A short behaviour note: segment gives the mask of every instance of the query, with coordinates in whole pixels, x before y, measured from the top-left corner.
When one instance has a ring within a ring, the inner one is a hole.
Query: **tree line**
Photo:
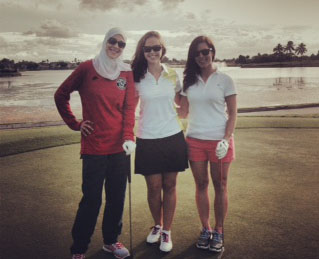
[[[319,49],[317,54],[312,54],[308,56],[303,55],[307,52],[306,44],[301,43],[296,46],[293,41],[288,41],[286,45],[279,43],[273,48],[273,54],[261,54],[259,53],[255,56],[250,57],[250,56],[239,55],[239,56],[235,61],[236,64],[263,63],[274,62],[283,62],[300,61],[304,61],[319,60]]]
[[[250,64],[259,63],[282,62],[294,62],[298,61],[302,62],[307,63],[317,60],[318,64],[319,56],[319,49],[317,54],[312,54],[308,56],[303,55],[307,52],[306,44],[301,43],[296,46],[293,41],[288,41],[286,45],[279,43],[273,48],[273,54],[262,54],[258,53],[257,55],[251,57],[248,55],[241,55],[237,58],[220,60],[215,60],[218,62],[222,61],[229,65],[235,65]],[[47,59],[40,62],[39,63],[31,61],[21,61],[16,63],[12,60],[4,58],[0,62],[0,72],[6,70],[31,70],[54,69],[72,69],[76,67],[81,61],[75,58],[72,62],[65,61],[51,62]],[[164,57],[162,62],[172,65],[185,65],[186,60],[169,59],[168,57]],[[129,59],[124,62],[130,63]]]

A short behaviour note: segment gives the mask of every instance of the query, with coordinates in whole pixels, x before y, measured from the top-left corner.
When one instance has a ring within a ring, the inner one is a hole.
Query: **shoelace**
[[[163,232],[161,233],[162,237],[162,242],[169,242],[169,235]]]
[[[124,247],[124,245],[122,243],[118,242],[113,245],[117,248],[115,249],[120,249]]]
[[[152,232],[153,235],[156,235],[160,229],[161,228],[157,228],[156,226],[150,228],[153,229]]]
[[[210,238],[211,234],[207,229],[204,229],[200,234],[200,238],[206,239]]]
[[[222,235],[224,235],[217,232],[214,232],[213,236],[213,240],[219,243],[222,243]]]

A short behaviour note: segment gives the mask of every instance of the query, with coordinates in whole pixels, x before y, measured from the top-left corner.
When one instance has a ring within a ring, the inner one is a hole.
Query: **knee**
[[[91,196],[86,195],[85,197],[84,195],[80,202],[79,207],[86,207],[94,209],[99,209],[101,205],[102,201],[101,197]]]
[[[196,181],[196,187],[197,191],[205,191],[207,190],[209,185],[209,181],[207,180],[199,180],[201,181]]]
[[[163,191],[167,193],[170,193],[175,192],[176,188],[176,182],[174,181],[170,182],[164,182],[163,187]]]
[[[151,183],[153,184],[149,184],[148,187],[148,192],[149,196],[153,196],[160,195],[161,193],[162,185],[158,183]]]
[[[218,182],[215,182],[213,183],[215,191],[218,192],[223,192],[227,191],[227,181],[222,181],[222,183]]]

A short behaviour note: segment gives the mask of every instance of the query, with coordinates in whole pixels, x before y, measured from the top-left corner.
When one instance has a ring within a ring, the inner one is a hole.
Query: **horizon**
[[[205,34],[212,38],[216,47],[216,58],[221,60],[236,58],[240,55],[249,56],[266,53],[271,54],[275,46],[280,43],[284,46],[291,40],[296,46],[302,43],[306,44],[307,51],[306,55],[317,54],[319,47],[319,24],[317,20],[317,11],[319,7],[319,1],[313,0],[298,1],[278,0],[243,0],[239,2],[235,0],[220,1],[216,0],[199,0],[195,3],[191,0],[111,0],[105,1],[83,0],[71,0],[67,2],[60,0],[53,2],[45,0],[26,0],[22,3],[17,0],[0,0],[0,56],[16,61],[29,60],[40,62],[47,59],[51,61],[71,61],[75,58],[82,60],[90,59],[98,54],[106,31],[111,27],[120,26],[128,33],[127,47],[124,52],[123,59],[128,61],[132,58],[138,40],[146,32],[150,30],[156,30],[160,32],[166,44],[168,52],[166,56],[170,59],[186,60],[190,42],[198,35]]]

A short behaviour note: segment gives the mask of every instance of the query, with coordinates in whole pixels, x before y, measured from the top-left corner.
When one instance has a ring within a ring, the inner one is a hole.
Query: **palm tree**
[[[306,45],[303,43],[301,43],[296,47],[295,52],[297,55],[301,55],[301,56],[305,53],[307,52]]]
[[[282,45],[280,44],[278,44],[273,50],[273,52],[277,55],[281,55],[283,53],[284,49]]]
[[[294,49],[294,45],[293,41],[288,41],[286,47],[285,45],[284,51],[290,55],[291,55]]]

